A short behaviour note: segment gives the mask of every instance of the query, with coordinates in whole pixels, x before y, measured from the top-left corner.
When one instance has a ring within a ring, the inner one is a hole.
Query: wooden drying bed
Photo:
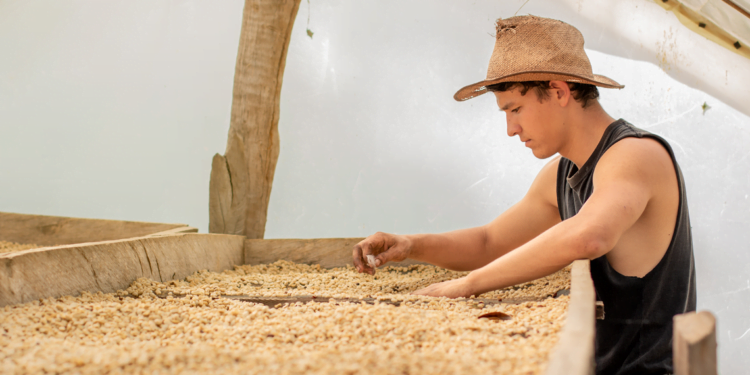
[[[318,264],[326,268],[346,266],[351,263],[351,248],[362,238],[291,240],[249,240],[242,236],[192,233],[196,229],[184,225],[125,222],[0,213],[0,217],[4,230],[0,236],[0,240],[46,244],[65,244],[0,255],[0,306],[23,303],[44,298],[77,295],[85,291],[110,293],[125,289],[138,278],[142,277],[161,282],[183,279],[199,270],[219,272],[245,264],[267,264],[281,259],[308,264]],[[572,281],[568,314],[558,344],[550,357],[547,374],[583,375],[593,373],[594,327],[596,313],[595,296],[587,260],[574,262],[571,274]],[[231,299],[274,306],[299,302],[329,302],[330,298],[322,296],[274,297],[244,296],[222,296]],[[339,302],[353,302],[399,304],[399,301],[371,298],[351,300],[338,298]],[[502,303],[522,303],[526,300],[499,300],[466,299],[487,306]],[[418,262],[408,261],[392,265],[410,265]]]

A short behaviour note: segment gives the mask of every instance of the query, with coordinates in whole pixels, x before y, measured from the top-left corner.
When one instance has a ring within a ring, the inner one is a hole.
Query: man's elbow
[[[574,237],[573,243],[570,248],[574,259],[596,259],[608,253],[614,246],[613,240],[611,238],[601,231],[593,230],[583,230]]]

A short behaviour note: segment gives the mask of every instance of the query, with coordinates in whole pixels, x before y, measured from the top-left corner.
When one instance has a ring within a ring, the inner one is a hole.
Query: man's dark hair
[[[515,88],[520,88],[521,95],[525,95],[532,87],[540,103],[549,98],[550,95],[547,89],[551,89],[550,81],[527,81],[525,82],[503,82],[486,86],[487,90],[492,92],[497,91],[502,92],[511,90]],[[590,101],[595,100],[599,97],[598,88],[594,85],[571,82],[567,82],[573,97],[576,101],[581,103],[582,108],[586,108]]]

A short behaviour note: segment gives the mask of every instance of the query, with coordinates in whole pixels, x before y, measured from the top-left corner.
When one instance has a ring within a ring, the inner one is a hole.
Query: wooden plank
[[[341,267],[352,264],[352,251],[354,246],[365,238],[325,238],[321,239],[270,239],[266,240],[254,239],[245,240],[245,262],[252,265],[273,263],[278,260],[286,260],[291,262],[307,264],[319,264],[324,268]],[[402,266],[425,263],[410,260],[399,262],[389,263],[386,265]]]
[[[558,343],[551,353],[546,375],[589,375],[594,373],[595,305],[595,292],[590,273],[590,264],[588,260],[578,260],[573,263],[571,274],[571,290],[567,316]]]
[[[717,375],[717,370],[716,320],[713,314],[707,311],[702,311],[676,315],[673,320],[673,362],[675,375]]]
[[[116,240],[144,236],[151,234],[172,230],[188,230],[189,227],[184,224],[172,224],[126,221],[95,219],[88,219],[0,212],[0,240],[21,243],[26,243],[49,246]]]
[[[336,298],[321,296],[265,297],[267,296],[221,296],[224,298],[228,298],[244,302],[257,303],[263,304],[270,307],[275,307],[280,304],[291,304],[299,302],[303,303],[314,302],[320,303],[335,302],[365,303],[371,305],[377,303],[382,303],[391,305],[400,306],[404,301],[393,300],[385,298]],[[488,306],[494,306],[502,304],[518,304],[531,301],[536,302],[543,300],[542,298],[530,298],[508,299],[503,300],[495,299],[461,299],[455,300],[455,303],[467,303],[477,308],[481,305]],[[419,304],[426,304],[430,301],[411,301],[408,303]]]
[[[399,300],[393,300],[386,298],[337,298],[322,296],[260,296],[238,295],[221,295],[212,299],[225,298],[245,302],[262,304],[272,308],[286,304],[303,303],[303,304],[312,302],[319,303],[363,303],[371,305],[377,303],[389,304],[390,305],[399,306],[404,302]],[[485,307],[494,306],[504,304],[518,304],[526,302],[536,302],[543,301],[543,298],[528,297],[530,298],[504,299],[484,299],[480,298],[468,299],[456,299],[454,303],[464,303],[478,309]],[[162,294],[156,296],[159,298],[183,298],[187,295]],[[407,301],[412,304],[429,304],[427,300],[419,301]],[[126,296],[129,297],[139,297],[137,296]]]
[[[213,159],[209,190],[209,232],[245,235],[249,238],[263,238],[272,183],[279,152],[278,122],[280,93],[288,46],[300,0],[246,0],[242,17],[242,25],[235,72],[230,126],[225,156],[216,154]]]
[[[42,298],[78,295],[83,291],[108,293],[127,288],[137,278],[143,277],[158,281],[165,281],[184,278],[199,270],[222,271],[243,264],[244,236],[196,234],[179,234],[170,236],[143,237],[131,239],[50,247],[27,250],[15,253],[0,254],[0,306],[28,302]]]
[[[179,227],[159,232],[148,235],[148,237],[169,236],[177,234],[196,233],[198,233],[198,229],[193,227],[187,226],[182,226],[184,227]]]

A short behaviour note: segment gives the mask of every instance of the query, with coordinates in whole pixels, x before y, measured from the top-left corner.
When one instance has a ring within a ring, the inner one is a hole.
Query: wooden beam
[[[324,238],[322,239],[271,239],[267,240],[249,239],[245,241],[245,262],[252,265],[272,263],[279,260],[286,260],[291,262],[307,264],[319,264],[324,268],[341,267],[352,264],[352,252],[354,245],[365,238]],[[411,260],[401,262],[388,263],[388,265],[404,266],[414,264],[424,264],[424,263]]]
[[[736,37],[730,34],[720,25],[716,24],[702,14],[682,4],[683,0],[671,0],[667,1],[661,0],[652,0],[657,4],[666,10],[673,12],[680,22],[694,32],[731,51],[747,58],[750,58],[750,48],[740,44]]]
[[[744,16],[749,19],[750,19],[750,12],[746,11],[746,10],[730,0],[723,0],[724,4],[725,3]]]
[[[717,375],[716,319],[713,314],[707,311],[702,311],[697,313],[693,312],[677,315],[673,318],[673,362],[675,375]]]
[[[27,244],[36,244],[42,246],[48,246],[116,240],[143,236],[168,231],[197,231],[197,229],[189,227],[184,224],[171,224],[95,219],[87,219],[64,217],[0,212],[0,240]]]
[[[202,234],[180,234],[168,236],[159,236],[31,249],[14,253],[0,254],[0,306],[22,303],[49,297],[55,298],[70,295],[78,295],[83,291],[108,293],[124,289],[138,278],[143,277],[162,282],[170,280],[183,279],[199,270],[222,271],[243,264],[243,248],[245,238],[241,236]]]
[[[594,350],[596,309],[595,304],[595,292],[590,273],[590,264],[588,260],[578,260],[573,263],[571,274],[571,292],[566,319],[558,343],[551,353],[546,375],[589,375],[594,373]]]
[[[249,238],[263,238],[266,221],[267,210],[279,149],[278,125],[280,92],[288,47],[300,0],[246,0],[243,12],[241,33],[235,71],[231,119],[225,156],[217,154],[213,158],[209,190],[209,232],[244,235]]]

